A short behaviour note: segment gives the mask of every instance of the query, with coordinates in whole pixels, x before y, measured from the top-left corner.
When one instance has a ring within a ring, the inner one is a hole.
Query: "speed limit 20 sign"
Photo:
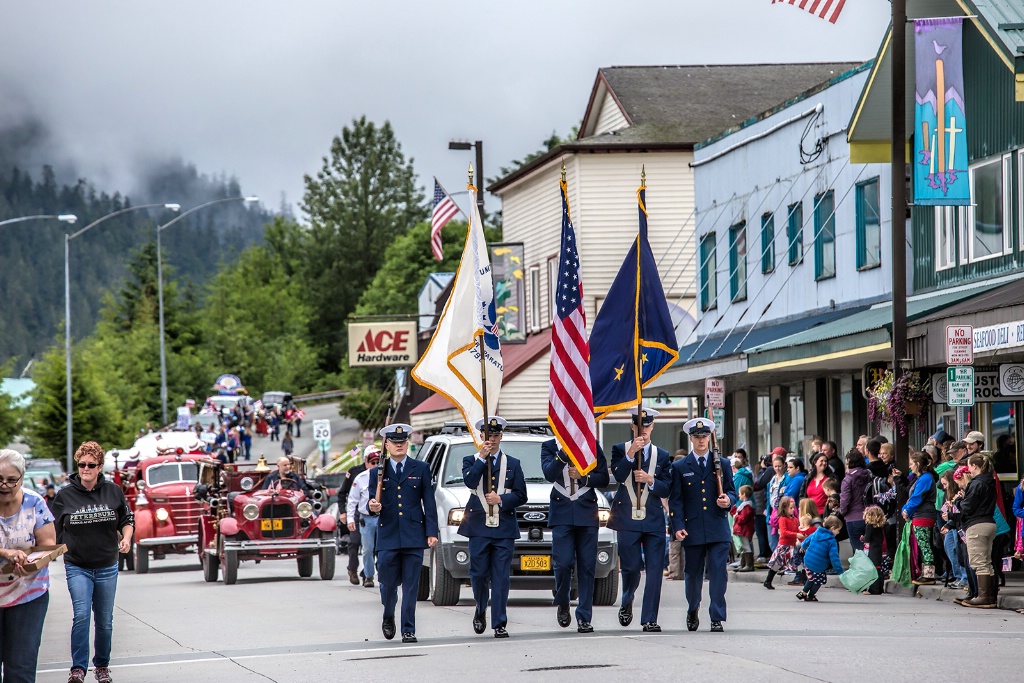
[[[318,441],[323,440],[330,440],[331,434],[330,421],[325,419],[323,420],[314,420],[313,423],[314,439]]]

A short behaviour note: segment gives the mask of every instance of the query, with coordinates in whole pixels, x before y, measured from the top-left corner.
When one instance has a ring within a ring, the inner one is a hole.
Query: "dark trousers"
[[[883,528],[885,540],[885,553],[889,560],[889,567],[894,566],[895,553],[898,544],[899,534],[899,524],[891,524],[887,522]]]
[[[380,584],[381,600],[384,607],[384,618],[393,618],[397,604],[399,584],[402,588],[401,633],[415,633],[415,612],[424,552],[422,548],[411,549],[381,550],[377,552],[377,567]]]
[[[622,584],[622,605],[632,603],[640,581],[641,569],[646,569],[646,578],[641,615],[641,623],[657,622],[659,610],[663,576],[664,559],[667,540],[664,533],[639,532],[617,530]]]
[[[356,521],[356,530],[348,533],[349,539],[347,548],[348,560],[348,572],[356,572],[359,565],[359,556],[361,541],[360,527]]]
[[[49,600],[49,590],[38,597],[26,603],[10,607],[0,608],[0,668],[2,668],[4,683],[34,683],[42,631]]]
[[[577,621],[591,622],[596,569],[598,527],[561,525],[552,528],[552,547],[555,581],[555,596],[552,604],[559,606],[569,606],[573,571],[575,566],[578,586],[578,605],[575,613]]]
[[[489,601],[491,608],[491,628],[507,626],[507,605],[510,586],[511,565],[514,553],[514,539],[496,539],[485,537],[470,537],[469,541],[470,563],[470,577],[477,613],[484,614]]]
[[[727,617],[725,596],[728,579],[727,564],[730,542],[720,542],[689,546],[683,545],[685,560],[684,569],[685,591],[689,612],[696,612],[701,604],[704,573],[706,562],[709,579],[709,593],[710,601],[709,616],[712,621],[725,621]]]
[[[768,558],[772,555],[772,550],[770,546],[766,514],[755,515],[755,530],[758,546],[758,557]]]

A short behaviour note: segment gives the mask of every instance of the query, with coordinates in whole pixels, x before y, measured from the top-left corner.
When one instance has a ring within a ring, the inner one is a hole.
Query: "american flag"
[[[589,364],[590,354],[583,303],[583,291],[579,273],[579,258],[574,230],[570,217],[565,180],[560,185],[562,204],[562,230],[556,293],[552,302],[553,313],[548,420],[560,445],[582,475],[596,467],[597,453],[592,389]]]
[[[772,0],[772,4],[788,4],[797,6],[823,19],[827,19],[831,23],[835,24],[845,4],[846,0]]]
[[[433,208],[431,222],[431,248],[435,259],[439,261],[443,260],[443,252],[441,240],[441,230],[460,210],[434,176],[435,184],[433,198]]]

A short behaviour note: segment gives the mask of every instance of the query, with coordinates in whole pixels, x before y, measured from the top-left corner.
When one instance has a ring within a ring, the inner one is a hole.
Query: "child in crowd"
[[[885,512],[878,506],[870,506],[864,510],[865,529],[863,537],[864,550],[878,572],[878,579],[868,588],[867,593],[873,595],[881,595],[884,591],[884,573],[883,569],[884,553],[884,529],[886,522]]]
[[[846,531],[846,523],[845,516],[840,512],[841,504],[841,499],[839,491],[839,483],[833,478],[828,478],[822,485],[822,490],[826,493],[827,497],[826,504],[822,514],[824,518],[831,516],[837,517],[843,525],[843,529],[837,537],[837,541],[844,541],[849,537]]]
[[[754,570],[752,540],[754,533],[754,521],[755,511],[751,498],[753,494],[753,488],[749,485],[741,485],[738,490],[739,500],[733,511],[734,518],[733,533],[740,539],[740,563],[736,572],[749,572]]]
[[[763,585],[766,589],[774,590],[772,583],[775,576],[788,568],[793,569],[793,560],[794,550],[797,543],[798,521],[793,515],[794,509],[794,499],[789,496],[783,496],[779,501],[778,510],[779,540],[769,562],[769,569],[767,577]]]
[[[827,582],[827,571],[830,565],[836,573],[841,575],[843,571],[839,555],[838,543],[836,537],[842,529],[843,524],[837,517],[831,516],[823,521],[823,526],[819,528],[809,537],[802,542],[800,547],[804,554],[807,578],[802,591],[797,593],[797,598],[809,602],[817,602],[816,594],[819,588]]]
[[[799,523],[797,537],[798,543],[808,538],[820,527],[822,520],[816,503],[810,496],[800,500],[799,507]],[[806,580],[806,573],[804,567],[802,550],[798,547],[794,550],[793,563],[797,569],[796,576],[787,584],[794,586],[803,586]]]

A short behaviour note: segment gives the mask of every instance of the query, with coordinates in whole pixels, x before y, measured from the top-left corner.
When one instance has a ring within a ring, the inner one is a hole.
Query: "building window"
[[[879,266],[881,261],[881,239],[879,178],[875,178],[861,183],[856,186],[856,222],[857,269],[871,268]]]
[[[548,308],[546,320],[550,322],[554,319],[555,311],[554,304],[556,295],[558,271],[558,255],[556,254],[548,259],[547,263],[548,269]]]
[[[774,214],[769,212],[762,215],[761,220],[761,263],[762,273],[770,273],[774,271],[775,265],[774,240],[775,227],[774,222]]]
[[[960,226],[965,226],[968,207],[954,206],[935,206],[934,211],[935,241],[936,249],[935,262],[937,271],[957,266],[956,251],[957,233]]]
[[[1024,251],[1024,149],[1017,150],[1018,166],[1017,172],[1018,186],[1018,190],[1017,194],[1018,200],[1018,228],[1020,247]]]
[[[1009,188],[1012,171],[1011,155],[1006,155],[1001,158],[988,161],[970,168],[971,195],[973,204],[970,212],[972,216],[968,223],[970,234],[968,240],[968,258],[972,262],[1000,256],[1011,250],[1011,230],[1005,219],[1013,213],[1007,208],[1011,200],[1010,193],[1003,190]]]
[[[747,247],[746,242],[745,221],[729,227],[730,245],[730,292],[732,301],[746,300],[747,292],[747,280],[746,261]]]
[[[803,256],[803,237],[802,233],[803,219],[802,203],[797,203],[788,206],[787,227],[788,261],[789,265],[796,265],[802,262]]]
[[[716,241],[715,232],[706,234],[701,240],[700,247],[700,279],[701,287],[700,292],[701,310],[705,311],[717,307]]]
[[[834,277],[836,272],[835,265],[835,207],[833,190],[829,190],[823,194],[815,196],[814,222],[815,232],[814,240],[815,262],[815,279],[819,280]]]
[[[529,312],[530,318],[529,323],[532,331],[537,331],[541,329],[540,279],[540,266],[532,266],[529,270],[529,279],[530,303]]]

